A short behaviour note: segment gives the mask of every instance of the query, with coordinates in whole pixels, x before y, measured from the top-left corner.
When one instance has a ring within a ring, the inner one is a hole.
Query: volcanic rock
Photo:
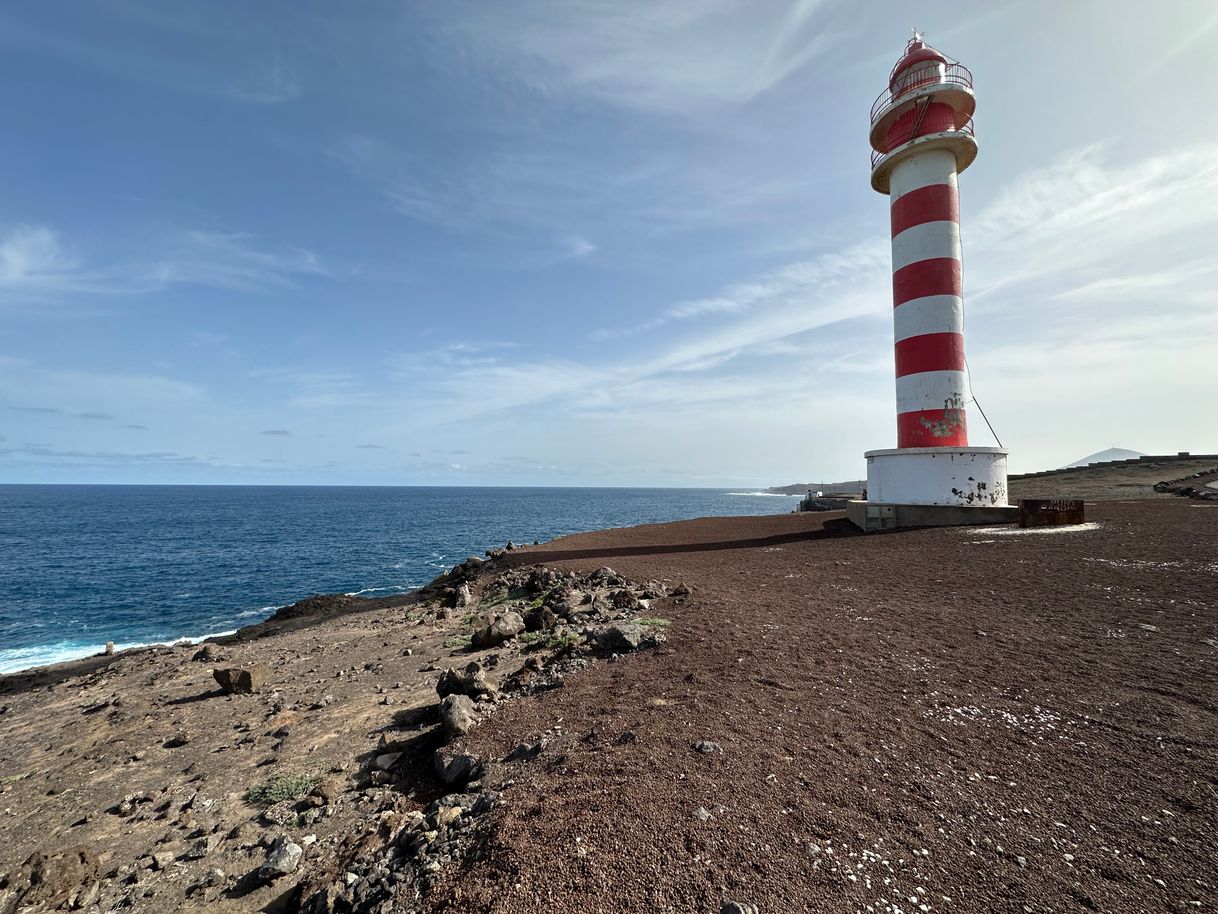
[[[480,758],[471,754],[453,750],[446,746],[436,751],[433,757],[433,764],[437,775],[446,786],[463,786],[470,781],[481,776],[484,770],[484,765]]]
[[[480,648],[493,647],[518,635],[525,630],[524,620],[518,612],[508,611],[499,616],[490,624],[474,633],[471,640],[473,648]]]
[[[275,840],[270,849],[265,860],[258,870],[259,875],[265,879],[272,880],[295,872],[298,867],[303,855],[303,848],[281,835]]]
[[[447,669],[442,673],[436,687],[438,695],[442,698],[452,694],[459,694],[475,697],[479,695],[491,695],[495,693],[495,688],[487,681],[485,672],[481,664],[475,661],[468,664],[463,670]]]
[[[528,631],[542,631],[552,629],[557,623],[557,616],[548,606],[542,606],[529,610],[524,617],[525,626]]]
[[[269,680],[271,676],[271,670],[266,664],[258,663],[245,668],[231,668],[217,669],[213,671],[213,676],[226,694],[249,694],[259,691]]]
[[[639,603],[638,597],[630,591],[626,589],[621,589],[612,593],[610,597],[611,602],[614,608],[619,609],[633,609],[638,607]]]
[[[637,623],[627,622],[613,625],[598,633],[597,640],[602,650],[608,653],[627,653],[637,649],[646,637],[646,630]]]
[[[446,737],[451,738],[468,733],[478,722],[478,718],[473,700],[468,696],[460,694],[452,694],[445,697],[440,704],[440,718]]]
[[[218,652],[215,645],[211,644],[204,644],[192,657],[192,661],[199,662],[213,662],[219,659]]]

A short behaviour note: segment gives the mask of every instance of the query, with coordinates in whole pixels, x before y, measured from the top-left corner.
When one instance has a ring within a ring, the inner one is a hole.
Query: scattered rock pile
[[[436,687],[439,702],[428,713],[412,712],[402,716],[403,725],[425,725],[438,720],[438,727],[418,737],[442,741],[432,756],[432,769],[448,792],[419,812],[392,784],[406,788],[417,773],[411,769],[407,743],[386,742],[370,762],[372,783],[385,787],[371,813],[377,828],[354,846],[348,866],[338,878],[305,887],[301,909],[309,914],[333,914],[351,911],[386,912],[409,909],[427,893],[447,864],[479,855],[493,826],[490,814],[503,800],[500,764],[534,758],[545,745],[522,746],[501,761],[484,760],[461,749],[460,740],[507,701],[562,685],[563,678],[598,657],[611,658],[664,643],[666,620],[645,616],[657,600],[676,594],[689,596],[689,588],[658,583],[632,584],[607,567],[586,575],[540,567],[508,570],[496,576],[483,587],[480,601],[474,596],[479,572],[486,563],[472,558],[433,583],[431,590],[450,608],[471,608],[468,618],[471,654],[502,646],[522,646],[531,655],[496,687],[487,673],[499,665],[498,654],[441,671]]]
[[[1207,484],[1218,481],[1218,467],[1197,472],[1183,478],[1156,483],[1153,488],[1155,492],[1175,495],[1200,500],[1207,500],[1218,501],[1218,489],[1209,488]]]

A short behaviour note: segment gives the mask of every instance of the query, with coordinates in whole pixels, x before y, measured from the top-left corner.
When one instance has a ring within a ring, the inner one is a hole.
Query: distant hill
[[[767,494],[782,495],[805,495],[810,491],[814,492],[819,491],[829,494],[852,494],[861,492],[866,484],[864,480],[849,481],[832,483],[818,482],[800,483],[781,486],[770,487],[764,490]]]
[[[1090,464],[1120,460],[1133,459],[1143,456],[1142,452],[1120,448],[1112,448],[1092,454],[1067,465],[1062,468],[1073,468],[1084,467]]]

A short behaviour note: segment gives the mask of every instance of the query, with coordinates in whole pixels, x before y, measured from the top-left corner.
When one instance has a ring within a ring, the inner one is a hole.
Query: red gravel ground
[[[503,765],[509,785],[485,858],[453,869],[431,907],[448,912],[718,911],[724,899],[757,905],[761,912],[1218,911],[1216,662],[1218,652],[1218,509],[1174,500],[1089,506],[1098,529],[1053,534],[940,528],[864,537],[841,530],[840,514],[713,519],[576,536],[514,554],[515,561],[586,570],[607,564],[633,580],[686,581],[694,590],[688,600],[661,603],[655,614],[670,620],[668,648],[595,665],[535,699],[513,702],[464,741],[472,751],[500,758],[521,740],[550,731],[550,742],[536,759]],[[718,742],[722,751],[695,753],[697,740]]]

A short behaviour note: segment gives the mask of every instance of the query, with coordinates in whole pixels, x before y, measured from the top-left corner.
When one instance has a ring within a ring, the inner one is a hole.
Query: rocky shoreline
[[[478,853],[488,814],[504,800],[503,783],[511,764],[530,757],[527,745],[501,761],[480,759],[453,744],[509,702],[560,686],[566,677],[590,664],[664,644],[666,620],[650,615],[666,602],[689,595],[684,584],[628,582],[606,566],[588,574],[502,567],[511,545],[465,561],[415,593],[373,601],[342,595],[312,597],[281,609],[263,622],[201,644],[138,649],[39,669],[0,680],[0,723],[7,725],[21,709],[8,695],[51,693],[111,686],[106,698],[86,700],[79,713],[121,731],[133,704],[118,680],[126,673],[189,664],[208,670],[218,690],[171,700],[175,704],[221,700],[266,702],[262,726],[236,724],[239,734],[266,728],[274,755],[253,765],[278,770],[294,738],[299,715],[325,711],[340,700],[327,692],[308,705],[284,688],[281,665],[245,656],[251,647],[335,620],[376,612],[404,613],[406,624],[448,634],[440,644],[456,665],[443,665],[438,655],[417,669],[420,677],[435,684],[430,701],[421,701],[418,685],[401,681],[375,687],[379,707],[407,704],[382,726],[373,749],[306,775],[275,775],[241,797],[238,808],[220,812],[234,800],[206,795],[212,791],[153,784],[76,820],[69,830],[102,832],[96,840],[40,847],[0,878],[0,913],[60,910],[173,910],[194,903],[257,911],[267,905],[319,912],[413,910],[443,868]],[[183,727],[156,728],[155,748],[176,751],[200,742],[198,731],[215,716],[194,713]],[[106,851],[105,832],[151,833],[165,829],[150,845],[128,840],[122,852]],[[38,772],[29,770],[0,779],[0,804],[7,805]],[[318,838],[345,805],[354,813],[355,827]],[[339,680],[383,672],[380,661],[331,672]],[[184,769],[187,784],[207,784],[210,775],[197,759]],[[38,843],[39,834],[18,829],[10,842]],[[147,761],[150,750],[142,747],[124,759],[125,764]],[[112,764],[117,760],[99,752],[92,760]],[[5,768],[21,761],[5,750]],[[103,744],[130,742],[112,734]],[[406,647],[400,655],[415,658],[416,648]],[[257,811],[243,821],[241,806]],[[99,820],[109,828],[90,829]]]

